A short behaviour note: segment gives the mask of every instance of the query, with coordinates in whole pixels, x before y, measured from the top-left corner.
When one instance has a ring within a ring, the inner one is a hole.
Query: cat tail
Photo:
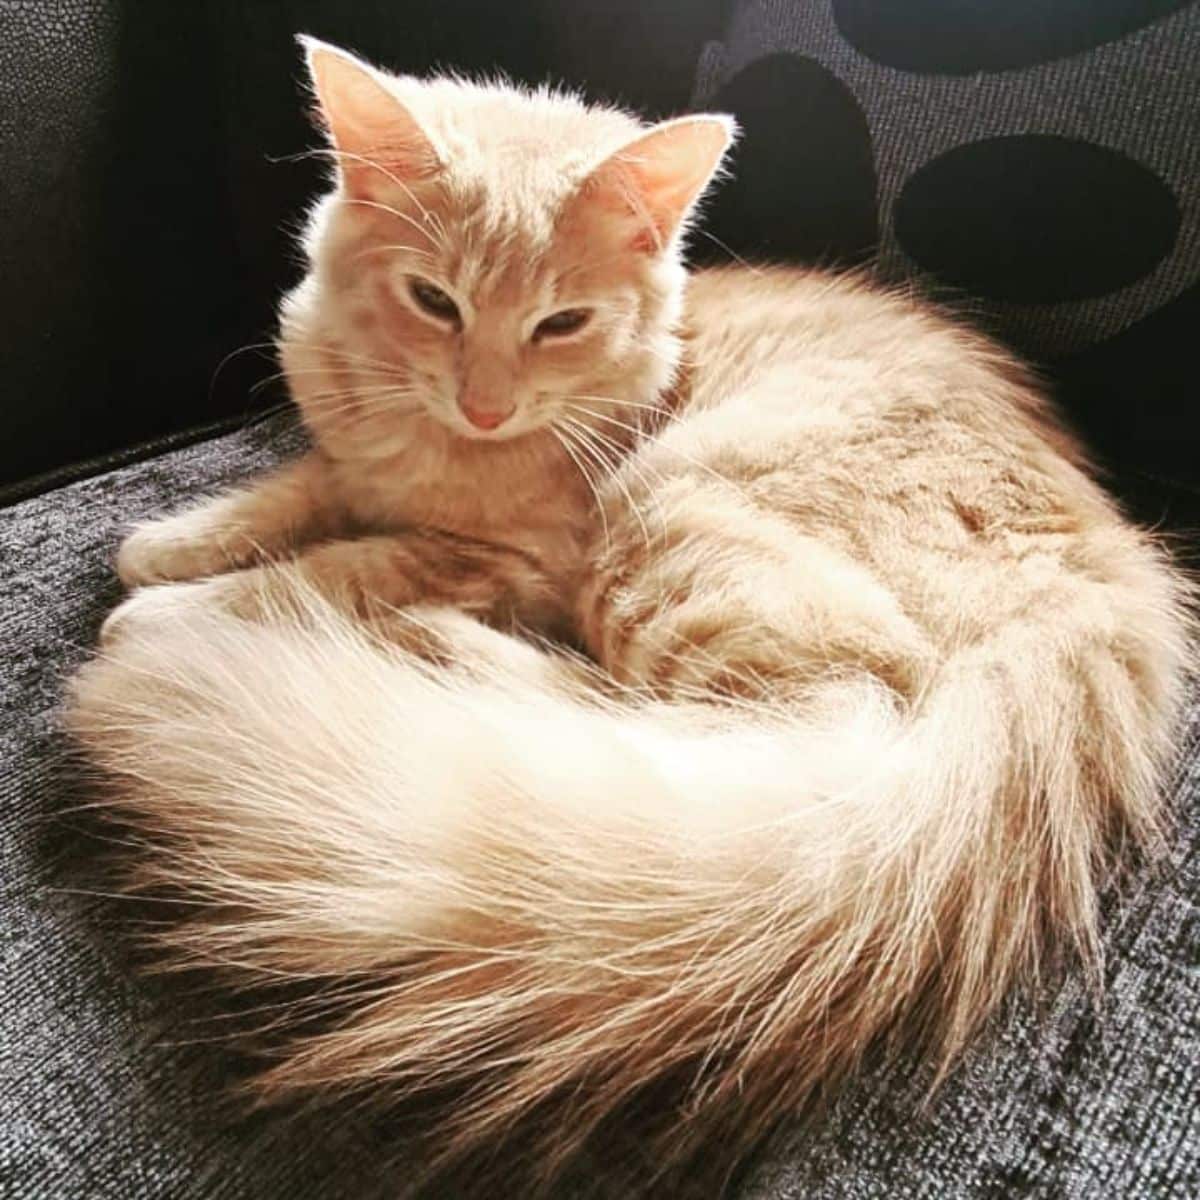
[[[163,936],[186,963],[218,969],[242,986],[296,982],[314,997],[260,1083],[270,1098],[297,1092],[365,1093],[441,1106],[435,1149],[450,1160],[530,1134],[540,1177],[548,1178],[620,1113],[634,1114],[640,1180],[697,1155],[728,1162],[788,1116],[804,1110],[892,1034],[928,1053],[935,1082],[1016,977],[1035,978],[1068,950],[1097,963],[1098,894],[1123,843],[1151,844],[1160,834],[1159,788],[1181,646],[1178,614],[1150,612],[1122,658],[1105,639],[1063,638],[1064,614],[1054,614],[1055,642],[1034,616],[961,653],[907,706],[868,674],[835,680],[796,706],[673,704],[599,695],[557,659],[451,613],[431,614],[391,645],[313,600],[300,618],[258,624],[187,606],[120,627],[75,684],[72,729],[107,780],[112,807],[151,848],[138,865],[135,887],[185,898],[184,917]]]

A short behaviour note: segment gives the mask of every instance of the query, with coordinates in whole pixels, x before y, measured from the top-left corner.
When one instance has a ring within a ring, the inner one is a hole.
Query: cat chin
[[[510,431],[502,430],[488,431],[466,430],[454,429],[453,432],[458,439],[464,442],[502,444],[510,444],[530,436],[538,432],[538,427],[522,427]]]
[[[480,429],[461,419],[432,414],[433,418],[455,437],[464,441],[481,442],[510,442],[538,432],[546,427],[544,423],[531,422],[517,417],[494,429]]]

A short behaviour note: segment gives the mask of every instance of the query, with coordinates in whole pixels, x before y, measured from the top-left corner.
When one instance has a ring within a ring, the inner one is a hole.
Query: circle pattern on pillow
[[[833,0],[833,15],[844,37],[862,54],[886,66],[922,73],[957,75],[1024,67],[1085,51],[1127,35],[1185,6],[1191,0],[973,0]]]
[[[1126,155],[1085,141],[1046,135],[1014,135],[965,143],[926,163],[907,179],[893,209],[894,231],[901,246],[919,264],[943,280],[986,298],[1023,302],[1056,302],[1106,294],[1138,279],[1154,268],[1172,249],[1180,223],[1176,198],[1155,173]]]
[[[773,54],[758,59],[741,71],[716,95],[712,107],[736,113],[747,134],[735,155],[738,186],[719,189],[705,225],[718,230],[739,230],[742,249],[757,256],[807,260],[819,259],[835,246],[840,261],[856,261],[867,256],[878,242],[876,184],[871,138],[865,115],[846,84],[815,61],[789,54]]]
[[[738,254],[818,265],[872,264],[882,279],[903,284],[914,278],[1041,367],[1098,451],[1200,482],[1200,410],[1194,403],[1193,329],[1200,278],[1200,0],[730,0],[722,40],[708,43],[698,66],[694,104],[733,112],[744,131],[704,225],[713,235],[706,254],[719,244]]]

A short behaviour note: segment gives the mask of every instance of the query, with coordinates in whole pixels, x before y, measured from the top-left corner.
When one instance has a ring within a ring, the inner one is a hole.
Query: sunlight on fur
[[[314,40],[305,44],[333,181],[308,222],[306,278],[281,305],[280,359],[315,449],[276,474],[131,533],[117,565],[132,594],[108,621],[100,654],[75,681],[70,720],[118,815],[141,832],[131,888],[187,898],[186,913],[162,938],[174,956],[244,987],[287,979],[323,988],[323,1022],[303,1022],[259,1082],[267,1097],[324,1091],[438,1098],[437,1163],[524,1139],[531,1187],[546,1183],[660,1086],[670,1097],[638,1111],[644,1169],[628,1191],[650,1190],[659,1171],[727,1170],[785,1118],[809,1110],[886,1038],[921,1051],[939,1078],[1016,982],[1034,985],[1071,953],[1097,970],[1099,894],[1132,853],[1156,848],[1165,822],[1159,796],[1189,658],[1188,588],[1162,548],[1119,514],[1019,363],[913,298],[849,277],[777,266],[684,272],[681,241],[734,133],[728,118],[694,115],[652,127],[565,94],[449,79],[394,78]]]

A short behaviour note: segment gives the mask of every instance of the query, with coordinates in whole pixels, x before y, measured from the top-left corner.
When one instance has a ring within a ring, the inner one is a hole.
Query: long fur
[[[155,848],[138,866],[137,887],[187,896],[189,916],[168,939],[189,964],[221,970],[244,986],[292,980],[344,989],[320,1033],[297,1031],[285,1055],[259,1081],[266,1094],[371,1088],[388,1099],[453,1092],[438,1128],[439,1157],[466,1157],[522,1128],[535,1139],[537,1174],[549,1180],[609,1117],[664,1081],[674,1102],[643,1117],[644,1160],[663,1170],[687,1161],[719,1132],[725,1163],[852,1070],[881,1036],[900,1029],[944,1070],[1016,978],[1034,979],[1063,948],[1097,964],[1097,894],[1128,844],[1153,845],[1161,830],[1157,783],[1169,743],[1172,676],[1131,673],[1085,635],[1064,639],[1060,613],[1051,632],[1037,621],[1007,629],[948,663],[906,712],[872,675],[849,673],[796,707],[756,703],[727,711],[596,691],[571,664],[446,611],[405,617],[383,634],[347,619],[298,583],[271,619],[252,624],[199,605],[119,635],[75,684],[74,729],[116,787],[113,801]],[[1183,655],[1170,611],[1147,611],[1141,637],[1167,664]]]
[[[1099,894],[1118,866],[1162,836],[1160,790],[1190,651],[1187,587],[1157,543],[1120,517],[1018,363],[920,304],[854,279],[789,268],[683,271],[677,239],[730,133],[728,121],[694,117],[646,131],[632,118],[540,92],[390,78],[317,46],[310,51],[341,168],[306,241],[311,271],[282,308],[281,358],[317,448],[273,477],[132,534],[117,565],[134,592],[108,624],[103,654],[77,680],[71,722],[120,811],[150,845],[132,885],[187,901],[164,942],[181,959],[247,986],[294,981],[310,1001],[279,1016],[285,1047],[260,1083],[266,1096],[323,1091],[438,1104],[437,1155],[452,1161],[524,1136],[543,1180],[632,1111],[643,1158],[631,1190],[698,1156],[728,1165],[783,1118],[820,1099],[883,1040],[916,1043],[939,1077],[1017,979],[1032,983],[1069,953],[1097,966]],[[454,323],[419,310],[405,271],[459,299]],[[540,319],[565,305],[592,312],[576,337],[538,342]],[[500,630],[523,622],[586,649],[589,663]],[[464,400],[513,404],[494,436],[468,424]]]

